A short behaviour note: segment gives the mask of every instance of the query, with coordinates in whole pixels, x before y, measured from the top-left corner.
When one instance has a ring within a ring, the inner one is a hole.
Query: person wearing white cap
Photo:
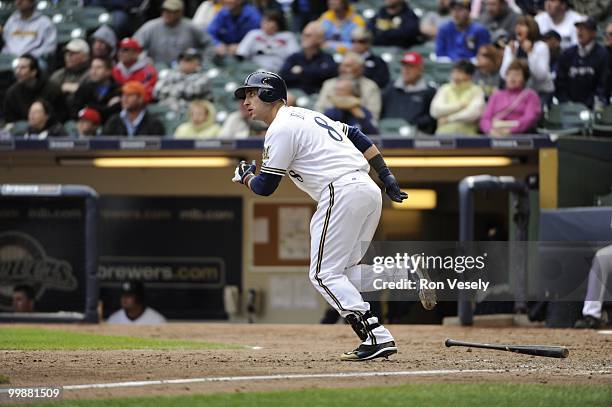
[[[182,0],[165,0],[162,5],[161,16],[146,23],[133,35],[146,51],[148,56],[156,62],[160,62],[170,64],[178,59],[179,54],[189,48],[194,48],[203,53],[211,43],[211,39],[209,35],[195,27],[190,19],[184,17],[184,5]]]
[[[64,60],[65,66],[55,71],[50,77],[50,81],[59,86],[69,102],[81,83],[87,76],[90,62],[89,58],[90,52],[90,48],[88,44],[85,40],[76,38],[70,41],[66,46],[64,52]]]

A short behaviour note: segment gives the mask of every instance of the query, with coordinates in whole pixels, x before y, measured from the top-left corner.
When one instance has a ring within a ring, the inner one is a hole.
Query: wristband
[[[381,154],[377,154],[369,160],[369,163],[374,170],[378,173],[379,177],[381,178],[387,175],[391,174],[391,173],[386,164]]]

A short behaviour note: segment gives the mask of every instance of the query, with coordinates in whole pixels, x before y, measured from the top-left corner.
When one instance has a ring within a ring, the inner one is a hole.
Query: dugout
[[[97,272],[98,260],[98,195],[92,188],[83,185],[35,184],[0,184],[0,321],[9,322],[97,322],[98,286]],[[16,301],[14,310],[11,301],[17,290],[26,307]]]
[[[244,309],[248,290],[260,294],[254,309],[257,322],[317,322],[326,306],[307,280],[304,233],[314,203],[289,182],[283,182],[273,197],[257,197],[230,181],[235,163],[240,159],[261,160],[262,139],[234,140],[115,139],[97,138],[89,140],[3,140],[0,145],[0,179],[6,183],[71,183],[89,185],[100,194],[100,263],[98,271],[105,316],[117,308],[116,300],[121,279],[131,275],[144,278],[153,305],[172,319],[226,319],[223,288],[231,285],[241,290]],[[386,200],[377,239],[456,240],[458,231],[457,183],[466,176],[486,173],[493,176],[513,176],[519,179],[538,174],[540,190],[531,192],[530,203],[536,210],[535,223],[538,208],[555,208],[559,203],[561,155],[557,143],[547,136],[519,136],[500,139],[484,137],[386,138],[377,140],[402,186],[412,189],[434,191],[436,203],[432,208],[398,208]],[[487,234],[493,225],[502,234],[512,233],[507,197],[486,195],[476,197],[476,208],[485,220],[477,226],[476,233]],[[538,229],[531,226],[530,238]],[[586,143],[606,142],[581,139]]]

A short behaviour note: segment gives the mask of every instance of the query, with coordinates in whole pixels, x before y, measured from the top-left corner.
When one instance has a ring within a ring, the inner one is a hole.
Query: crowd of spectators
[[[24,132],[14,135],[34,138],[105,135],[122,136],[154,135],[187,138],[239,138],[263,134],[266,126],[252,121],[238,103],[220,106],[212,72],[243,65],[280,73],[293,93],[311,98],[313,108],[333,118],[359,127],[368,134],[378,134],[381,119],[402,119],[425,134],[504,135],[534,132],[543,111],[555,103],[576,102],[598,111],[610,103],[612,80],[612,19],[612,0],[600,0],[590,7],[572,0],[437,0],[437,7],[423,7],[423,1],[392,0],[368,1],[368,14],[360,2],[345,0],[303,0],[285,1],[210,0],[186,3],[181,0],[146,1],[83,0],[81,5],[103,7],[111,16],[108,24],[92,27],[85,38],[73,38],[61,43],[54,21],[38,7],[37,0],[14,0],[14,11],[1,23],[2,53],[15,56],[12,72],[1,74],[6,85],[0,116],[7,130],[19,122],[27,122]],[[169,129],[156,113],[162,107],[185,121]],[[442,63],[450,67],[445,78],[432,80],[428,73]],[[381,47],[395,47],[386,55],[381,55]]]

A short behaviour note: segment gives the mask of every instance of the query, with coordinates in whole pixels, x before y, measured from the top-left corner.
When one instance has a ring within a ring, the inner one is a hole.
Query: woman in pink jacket
[[[506,82],[506,89],[495,91],[490,98],[480,121],[480,128],[486,134],[494,136],[503,136],[513,134],[521,134],[528,133],[533,130],[541,114],[541,104],[539,96],[534,90],[525,88],[525,84],[529,78],[529,67],[524,60],[516,59],[508,67],[505,78]]]

